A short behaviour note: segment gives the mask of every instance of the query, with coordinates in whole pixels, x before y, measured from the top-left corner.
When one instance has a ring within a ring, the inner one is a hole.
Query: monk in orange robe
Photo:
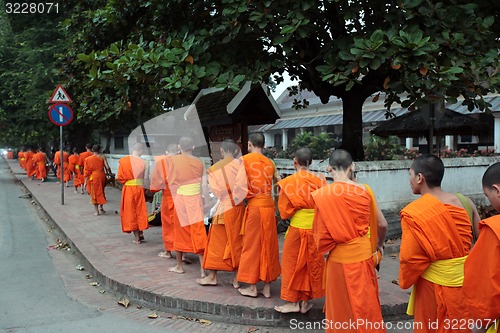
[[[36,178],[40,180],[43,182],[46,180],[47,176],[47,172],[46,165],[48,161],[46,154],[41,150],[43,149],[38,149],[38,151],[33,155],[32,159],[33,163],[35,166]]]
[[[207,239],[204,223],[204,208],[202,194],[208,199],[208,187],[206,183],[204,164],[201,160],[192,154],[194,147],[192,138],[188,137],[182,137],[179,141],[179,149],[181,154],[169,157],[167,160],[167,175],[168,185],[172,192],[176,214],[174,214],[174,245],[173,247],[176,252],[176,266],[170,268],[169,271],[177,273],[184,273],[182,257],[184,253],[193,253],[199,255],[200,265],[201,277],[205,277],[205,273],[201,265],[203,261],[203,255]]]
[[[203,268],[211,272],[204,278],[196,280],[200,285],[207,286],[217,285],[217,271],[234,271],[235,275],[232,283],[235,288],[239,288],[236,276],[241,254],[242,246],[241,225],[245,209],[242,200],[236,202],[233,194],[234,186],[239,169],[243,167],[241,160],[234,158],[240,153],[240,149],[233,140],[226,140],[221,143],[220,153],[224,157],[207,170],[209,184],[211,189],[218,201],[210,229],[207,244],[204,255]]]
[[[143,150],[143,144],[137,143],[133,146],[132,155],[120,158],[116,180],[123,184],[120,208],[120,213],[122,229],[123,233],[133,233],[135,238],[134,243],[139,244],[144,240],[143,231],[149,228],[148,215],[144,192],[144,183],[145,179],[149,173],[147,167],[146,163],[141,157]]]
[[[324,282],[326,297],[325,304],[326,332],[385,332],[381,311],[378,290],[378,285],[373,256],[373,252],[368,232],[370,225],[372,198],[365,186],[353,181],[354,164],[351,155],[343,149],[337,149],[331,155],[327,169],[335,181],[331,184],[323,187],[312,193],[315,206],[313,226],[313,233],[318,249],[321,254],[329,253],[325,268]],[[378,234],[378,247],[382,250],[387,227],[385,219],[379,219],[377,224]]]
[[[499,263],[500,253],[500,214],[481,221],[479,225],[480,235],[468,257],[465,262],[464,273],[464,279],[462,289],[466,302],[467,310],[470,315],[470,319],[469,323],[473,323],[475,327],[474,332],[483,332],[494,333],[499,332],[500,320],[500,267]],[[494,209],[500,213],[500,161],[489,167],[483,176],[482,181],[483,191]]]
[[[82,166],[82,171],[81,169],[82,175],[84,172],[83,168],[85,161],[85,159],[88,157],[93,155],[92,149],[92,145],[91,143],[87,143],[85,147],[86,150],[84,152],[80,153],[81,164]]]
[[[170,144],[167,148],[166,155],[156,158],[151,178],[150,191],[154,193],[155,192],[162,191],[161,213],[162,233],[162,238],[165,251],[160,252],[158,256],[162,258],[172,258],[171,252],[174,251],[174,216],[176,213],[172,194],[168,185],[167,174],[167,159],[171,156],[175,155],[179,152],[176,144]]]
[[[73,181],[75,189],[75,193],[79,193],[79,189],[81,186],[81,193],[84,194],[83,183],[84,185],[83,168],[83,163],[79,153],[77,149],[75,148],[73,149],[73,153],[68,159],[69,165],[69,169],[72,174]]]
[[[259,132],[250,134],[248,144],[248,153],[242,157],[244,168],[240,169],[237,181],[236,198],[243,198],[239,192],[241,188],[245,188],[247,203],[244,220],[242,225],[243,245],[237,281],[249,284],[247,288],[240,288],[239,291],[243,296],[258,297],[257,282],[264,281],[264,288],[259,292],[267,298],[271,297],[271,282],[276,280],[281,272],[279,260],[279,251],[275,203],[272,196],[273,182],[281,180],[273,162],[262,154],[265,142],[263,134]],[[240,185],[245,178],[244,187]]]
[[[63,149],[62,157],[63,155],[63,169],[64,169],[61,173],[61,149],[54,154],[54,165],[56,165],[57,169],[57,177],[61,182],[62,180],[67,188],[69,185],[69,180],[71,180],[71,174],[69,166],[69,154],[65,151]]]
[[[319,252],[316,246],[313,235],[314,203],[311,193],[327,184],[325,177],[320,174],[316,174],[309,171],[309,167],[312,162],[312,151],[308,148],[300,148],[295,154],[293,162],[296,173],[278,182],[279,190],[278,208],[282,219],[291,219],[290,225],[286,233],[282,254],[281,268],[282,272],[281,285],[281,298],[289,303],[279,306],[275,306],[275,310],[282,313],[299,312],[306,313],[313,306],[308,300],[324,297],[324,290],[322,286],[322,281],[324,270],[324,258]]]
[[[22,169],[26,169],[26,160],[25,156],[26,152],[24,151],[24,147],[22,147],[20,151],[18,153],[18,160],[19,164]]]
[[[85,159],[84,170],[84,177],[88,186],[88,189],[92,204],[94,205],[95,211],[96,216],[106,213],[103,207],[106,202],[105,191],[104,193],[106,179],[105,172],[105,162],[103,158],[100,154],[100,145],[94,145],[92,149],[93,151],[93,155]]]
[[[25,161],[26,171],[28,178],[33,179],[36,172],[36,167],[32,160],[34,153],[32,149],[33,148],[28,148],[27,152],[25,154]]]
[[[454,327],[448,323],[468,318],[465,300],[461,288],[463,277],[463,264],[470,250],[473,238],[472,225],[476,225],[480,219],[474,204],[464,196],[464,204],[456,194],[446,192],[441,189],[441,183],[444,173],[444,163],[435,155],[421,155],[413,162],[409,171],[410,185],[414,194],[421,194],[422,196],[402,209],[400,214],[402,230],[400,257],[399,286],[404,289],[414,286],[409,303],[408,314],[414,315],[415,332],[471,332],[465,325]],[[465,206],[469,206],[470,212],[466,211]]]

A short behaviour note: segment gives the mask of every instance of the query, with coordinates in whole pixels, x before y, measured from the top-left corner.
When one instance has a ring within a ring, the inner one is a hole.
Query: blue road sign
[[[51,122],[58,126],[65,126],[69,124],[72,120],[73,118],[73,112],[70,106],[69,106],[65,104],[59,103],[50,107],[49,112],[48,110],[48,115]]]

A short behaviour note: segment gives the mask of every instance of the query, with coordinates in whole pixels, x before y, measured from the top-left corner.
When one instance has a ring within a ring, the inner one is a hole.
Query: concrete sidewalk
[[[253,298],[243,297],[230,283],[232,273],[219,272],[219,286],[201,287],[194,280],[199,277],[199,263],[196,256],[190,255],[193,265],[185,265],[185,274],[168,273],[168,268],[175,265],[175,259],[158,258],[158,253],[163,250],[161,235],[161,227],[152,227],[143,233],[147,241],[139,245],[132,243],[133,235],[121,233],[119,210],[121,193],[118,189],[107,187],[106,192],[108,203],[104,206],[107,215],[95,216],[93,207],[90,203],[88,195],[76,194],[72,186],[64,188],[64,205],[61,205],[61,187],[54,177],[43,183],[28,179],[24,171],[20,168],[17,160],[5,160],[11,168],[13,174],[26,188],[59,228],[72,248],[77,252],[86,271],[93,275],[102,287],[119,294],[127,295],[134,303],[165,311],[230,323],[253,325],[289,327],[290,318],[302,321],[319,321],[325,317],[322,311],[324,299],[314,301],[314,307],[305,315],[295,313],[291,314],[280,314],[273,309],[275,305],[284,304],[280,297],[280,279],[272,284],[272,297],[268,299],[261,297]],[[379,281],[380,298],[385,321],[403,320],[409,294],[409,290],[401,290],[397,284],[399,264],[397,254],[398,244],[387,246],[388,252],[381,265]],[[280,234],[280,249],[283,243],[283,235]]]

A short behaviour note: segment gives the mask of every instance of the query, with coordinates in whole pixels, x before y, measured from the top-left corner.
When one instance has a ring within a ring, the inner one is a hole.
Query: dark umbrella
[[[403,137],[428,137],[430,130],[431,119],[429,109],[417,110],[419,111],[408,112],[402,115],[383,122],[382,124],[371,130],[371,133],[379,136],[386,137],[392,135]],[[446,108],[444,112],[435,111],[435,116],[433,133],[435,136],[454,135],[475,135],[483,133],[488,130],[483,124],[476,119]]]

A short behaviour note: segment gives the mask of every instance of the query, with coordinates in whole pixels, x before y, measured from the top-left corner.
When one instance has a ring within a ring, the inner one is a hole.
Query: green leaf
[[[85,62],[89,62],[90,60],[89,56],[85,55],[87,54],[82,53],[77,55],[78,59],[79,59]]]

